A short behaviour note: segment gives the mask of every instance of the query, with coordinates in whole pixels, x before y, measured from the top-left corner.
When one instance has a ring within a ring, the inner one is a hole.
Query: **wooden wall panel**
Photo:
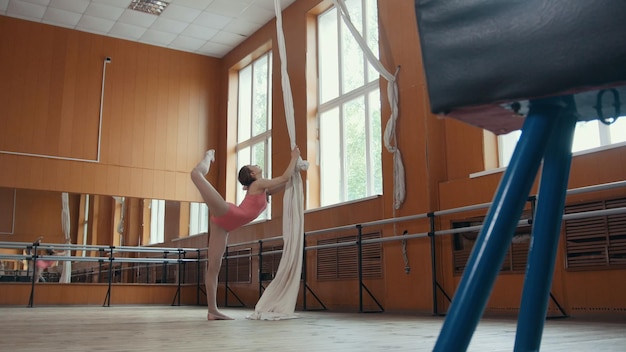
[[[557,281],[555,285],[556,294],[562,304],[565,304],[565,308],[568,313],[574,316],[600,316],[619,317],[623,315],[626,305],[624,302],[624,295],[626,291],[626,286],[623,279],[625,270],[607,270],[603,271],[569,272],[563,273],[564,279]]]
[[[14,230],[14,222],[16,194],[16,190],[8,188],[0,188],[0,234],[12,234]]]
[[[174,240],[173,242],[163,244],[163,246],[168,247],[173,246],[171,247],[184,248],[193,248],[204,249],[208,247],[208,233],[201,233],[203,234],[198,234],[191,236]],[[197,255],[194,253],[188,253],[187,256],[192,258]],[[202,256],[206,256],[206,250],[200,255]]]
[[[185,177],[209,145],[215,145],[219,137],[217,129],[207,130],[209,120],[218,118],[219,100],[221,96],[219,70],[220,61],[214,58],[161,48],[3,16],[0,20],[2,50],[0,56],[3,65],[1,87],[3,108],[0,112],[0,161],[9,174],[0,178],[0,186],[99,194],[123,195],[193,201],[199,200],[198,192],[189,192],[187,187],[165,187],[164,183]],[[103,65],[106,56],[112,57],[112,62],[106,65],[106,73],[99,163],[98,158],[98,135]],[[1,151],[48,155],[55,158],[11,156]],[[44,178],[40,172],[44,166],[58,171]],[[92,160],[95,162],[73,162],[65,158]],[[156,180],[144,180],[154,176]],[[185,182],[192,183],[187,176]]]
[[[169,242],[176,238],[178,238],[180,234],[180,226],[181,208],[181,204],[178,202],[165,201],[165,218],[164,241]]]
[[[467,124],[463,122],[448,118],[444,118],[446,129],[445,137],[446,139],[446,166],[448,173],[448,180],[463,179],[468,178],[470,174],[485,170],[484,153],[483,142],[484,134],[482,129]]]
[[[407,194],[404,206],[394,212],[392,207],[393,181],[393,164],[392,155],[383,148],[383,159],[385,203],[386,217],[427,212],[436,207],[438,198],[436,185],[445,179],[445,140],[443,119],[431,114],[426,92],[426,78],[423,71],[414,7],[410,2],[386,1],[378,0],[379,16],[379,52],[381,60],[387,70],[393,73],[399,67],[398,79],[399,89],[399,115],[396,130],[399,148],[402,152],[406,178]],[[381,77],[381,96],[383,129],[391,113],[386,96],[386,82]]]
[[[178,233],[178,238],[184,238],[190,236],[190,230],[189,226],[190,222],[190,204],[186,203],[180,205],[180,213]]]
[[[23,284],[6,283],[2,283],[2,294],[0,294],[0,304],[5,305],[13,305],[28,306],[29,300],[31,289],[31,285]]]
[[[598,307],[622,307],[623,303],[615,301],[612,297],[626,294],[626,288],[622,285],[610,285],[618,275],[623,275],[625,270],[621,269],[579,272],[567,271],[564,265],[563,238],[558,250],[552,292],[559,302],[570,314],[577,315],[598,314]],[[573,157],[568,189],[592,185],[626,180],[626,170],[623,166],[626,162],[626,146]],[[468,178],[442,183],[440,187],[442,209],[449,209],[473,204],[486,203],[492,200],[501,177],[502,172],[472,179]],[[488,307],[492,309],[512,304],[507,297],[516,297],[520,295],[523,275],[512,275],[505,285],[496,284]],[[450,236],[445,237],[442,253],[439,257],[440,265],[444,267],[445,276],[441,278],[447,291],[454,292],[460,278],[451,276],[453,269],[448,265],[451,261],[452,246]],[[626,189],[616,189],[609,191],[581,194],[568,197],[566,203],[621,197],[626,195]],[[473,214],[458,214],[457,220]],[[442,221],[442,229],[449,225],[449,221]],[[530,194],[537,194],[536,183]],[[594,280],[593,284],[588,280],[591,276]],[[607,311],[602,314],[613,314]],[[505,280],[499,277],[498,281]]]
[[[13,234],[0,234],[0,241],[21,242],[33,242],[40,236],[44,237],[43,242],[48,243],[65,243],[61,222],[62,202],[61,193],[57,192],[46,192],[20,189],[16,189],[15,194],[15,225]],[[70,194],[69,200],[71,225],[70,228],[70,234],[72,238],[76,238],[77,227],[76,222],[78,218],[79,196],[75,194]],[[12,197],[14,189],[0,188],[3,193],[9,193]],[[11,207],[10,212],[2,212],[12,215],[13,204],[11,199]]]
[[[108,284],[90,284],[82,283],[69,285],[65,284],[46,283],[36,285],[34,296],[34,306],[57,305],[103,305],[107,294]],[[171,305],[177,289],[177,285],[134,285],[114,284],[111,289],[111,306],[126,304],[156,304]],[[3,292],[0,296],[0,305],[28,305],[32,285],[24,283],[2,283]],[[181,288],[181,304],[196,304],[196,285],[186,285]]]

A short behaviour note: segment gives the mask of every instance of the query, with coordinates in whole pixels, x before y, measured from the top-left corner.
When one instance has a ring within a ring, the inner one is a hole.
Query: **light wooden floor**
[[[252,310],[232,308],[222,310],[236,319],[231,321],[206,321],[205,307],[129,306],[90,307],[0,307],[0,351],[267,351],[431,351],[443,322],[443,317],[422,317],[395,315],[388,313],[368,313],[298,312],[300,319],[277,321],[252,321],[244,319]],[[567,318],[548,320],[544,329],[542,351],[626,351],[626,322],[586,322]],[[468,351],[512,351],[516,324],[514,319],[482,319],[474,335]]]

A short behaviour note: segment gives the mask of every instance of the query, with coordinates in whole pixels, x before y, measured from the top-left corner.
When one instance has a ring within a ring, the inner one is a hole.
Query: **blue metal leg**
[[[481,317],[515,230],[536,175],[547,144],[563,105],[561,98],[551,98],[536,101],[531,104],[531,109],[525,121],[521,136],[508,167],[501,181],[482,229],[470,257],[462,278],[433,351],[466,351],[474,331]]]
[[[577,119],[573,98],[570,105],[558,119],[545,153],[539,189],[539,193],[528,260],[526,277],[524,285],[519,317],[514,351],[538,351],[540,346],[543,328],[546,315],[556,256],[571,162],[571,147]]]

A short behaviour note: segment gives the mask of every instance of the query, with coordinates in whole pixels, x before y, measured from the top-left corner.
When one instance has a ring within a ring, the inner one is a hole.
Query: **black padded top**
[[[415,8],[432,112],[461,116],[465,112],[476,113],[505,102],[570,93],[626,84],[626,0],[415,0]]]

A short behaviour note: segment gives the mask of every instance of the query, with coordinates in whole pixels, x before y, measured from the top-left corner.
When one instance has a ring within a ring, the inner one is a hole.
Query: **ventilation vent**
[[[358,278],[358,250],[356,244],[317,249],[317,280],[346,279],[354,279]],[[370,279],[377,279],[383,277],[382,262],[382,246],[380,242],[366,243],[362,245],[362,272],[363,278]],[[352,235],[343,237],[320,240],[316,244],[323,245],[355,242],[357,237]],[[380,232],[376,232],[362,235],[362,240],[376,239],[381,237]]]
[[[169,4],[168,2],[156,0],[132,0],[128,8],[129,9],[150,14],[158,16],[162,13]]]
[[[271,254],[266,254],[262,256],[261,273],[261,281],[269,281],[273,280],[276,275],[278,268],[282,256],[283,244],[273,246],[263,246],[262,252],[275,252]]]
[[[564,230],[566,241],[566,264],[568,269],[590,270],[622,267],[626,266],[626,214],[605,215],[579,219],[565,220],[564,225]],[[626,198],[614,199],[566,206],[565,214],[626,207]]]
[[[220,282],[239,283],[251,283],[251,249],[249,248],[244,249],[228,252],[228,256],[234,258],[227,259],[222,259],[222,264],[220,268],[218,279]]]
[[[524,273],[526,268],[528,254],[531,237],[531,227],[527,226],[521,226],[516,229],[510,245],[504,259],[504,260],[499,272]],[[464,271],[480,230],[472,230],[467,232],[455,233],[453,239],[453,253],[454,275],[462,275]],[[480,217],[471,219],[459,221],[453,221],[452,228],[461,228],[482,225],[484,218]],[[529,212],[523,212],[521,219],[530,219]]]
[[[582,312],[603,312],[622,313],[626,313],[626,307],[573,307],[571,308],[573,311]]]

